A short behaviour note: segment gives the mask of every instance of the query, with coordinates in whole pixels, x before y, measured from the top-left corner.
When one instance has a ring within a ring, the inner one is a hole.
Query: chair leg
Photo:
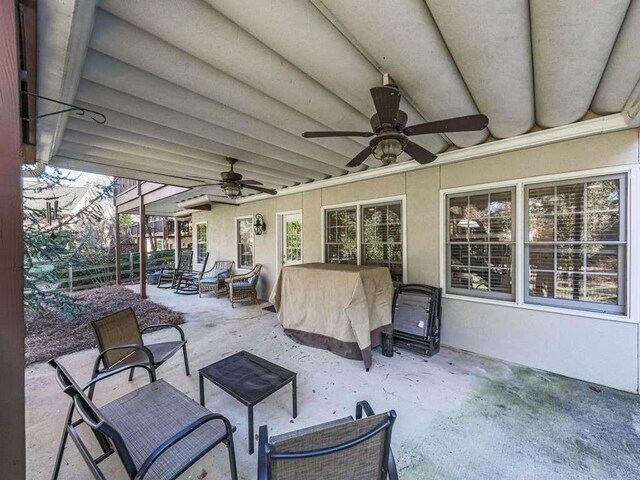
[[[231,434],[228,436],[227,445],[229,458],[231,478],[233,480],[238,480],[236,462],[234,444],[233,440],[233,436]]]
[[[58,451],[52,476],[52,480],[57,480],[59,473],[68,435],[68,426],[71,422],[72,417],[74,409],[74,405],[73,400],[70,404],[66,419],[64,426],[63,432]]]
[[[129,380],[127,381],[132,381],[134,374],[135,368],[132,368],[129,375]]]
[[[185,367],[185,371],[187,376],[191,375],[190,374],[189,364],[186,346],[186,343],[182,346],[183,352]]]

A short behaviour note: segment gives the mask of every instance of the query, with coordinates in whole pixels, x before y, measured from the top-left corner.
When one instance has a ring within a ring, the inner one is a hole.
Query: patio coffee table
[[[245,351],[241,351],[199,370],[200,404],[205,407],[204,390],[204,377],[248,407],[248,442],[250,455],[254,453],[254,432],[253,407],[266,398],[289,383],[292,383],[293,418],[297,418],[297,373],[291,371],[270,362],[262,358]]]

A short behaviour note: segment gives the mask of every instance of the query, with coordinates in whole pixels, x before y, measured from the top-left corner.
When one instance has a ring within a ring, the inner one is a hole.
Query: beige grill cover
[[[363,360],[367,369],[371,364],[371,348],[379,345],[381,330],[390,329],[393,286],[389,270],[384,267],[315,263],[284,267],[281,271],[277,282],[270,296],[270,302],[275,306],[279,319],[287,334],[300,343],[326,349],[348,358]]]

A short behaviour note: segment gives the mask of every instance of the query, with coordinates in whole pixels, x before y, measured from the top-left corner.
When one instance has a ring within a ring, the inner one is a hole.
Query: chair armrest
[[[251,274],[247,273],[248,274],[234,275],[230,276],[226,279],[224,280],[228,283],[233,283],[235,282],[244,281],[249,278]]]
[[[219,414],[213,414],[206,415],[193,422],[174,435],[154,450],[141,466],[134,480],[142,480],[156,460],[167,450],[175,444],[207,423],[214,420],[220,420],[224,423],[227,436],[231,440],[234,429],[227,418]]]
[[[137,344],[128,344],[126,345],[122,345],[111,347],[100,352],[94,363],[94,374],[97,374],[99,371],[99,366],[101,361],[104,366],[104,358],[107,353],[111,351],[126,349],[135,349],[140,350],[147,355],[150,364],[155,371],[154,365],[154,361],[152,352],[148,348],[143,345]]]
[[[374,411],[370,405],[366,400],[363,400],[356,403],[356,419],[361,419],[363,410],[367,417],[375,415]]]
[[[266,425],[264,425],[259,428],[258,455],[258,463],[257,480],[269,480],[269,475],[268,452],[270,448],[268,444],[268,430]]]
[[[172,328],[176,329],[179,333],[182,341],[186,341],[185,336],[183,331],[179,326],[172,324],[157,324],[153,325],[150,325],[140,330],[141,335],[145,333],[148,330],[153,329]]]
[[[88,382],[82,389],[84,391],[101,381],[110,377],[131,369],[138,368],[142,368],[147,370],[150,379],[150,383],[155,382],[157,378],[156,379],[155,369],[146,364],[139,363],[121,367],[111,370],[102,373]]]

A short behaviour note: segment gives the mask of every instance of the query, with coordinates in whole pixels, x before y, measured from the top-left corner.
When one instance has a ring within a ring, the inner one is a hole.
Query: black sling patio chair
[[[367,401],[359,401],[356,407],[356,419],[349,417],[285,434],[268,438],[267,425],[260,427],[259,436],[258,480],[327,480],[397,480],[398,476],[394,458],[390,447],[392,428],[397,414],[392,410],[387,413],[375,415]],[[366,417],[361,416],[364,410]]]
[[[194,270],[182,271],[177,274],[177,279],[174,293],[179,294],[193,295],[199,293],[199,282],[205,273],[208,260],[210,254],[207,252],[203,260],[201,269],[198,271]]]
[[[173,480],[205,454],[221,443],[227,445],[229,458],[231,479],[237,480],[237,476],[233,437],[234,429],[226,417],[211,412],[163,380],[155,381],[154,371],[146,365],[128,365],[105,373],[93,379],[82,389],[56,360],[50,360],[49,364],[56,370],[56,379],[61,389],[72,399],[68,411],[52,477],[57,480],[67,440],[70,436],[95,479],[106,480],[98,464],[115,453],[120,458],[129,479],[142,480]],[[146,369],[150,378],[150,383],[100,407],[96,406],[84,391],[105,379],[135,367]],[[88,426],[98,441],[102,451],[99,456],[94,457],[81,437],[78,427],[84,424]],[[75,411],[80,415],[77,420],[73,420]]]
[[[96,377],[103,372],[126,365],[141,364],[147,365],[154,371],[182,348],[186,375],[190,375],[189,364],[186,347],[187,342],[183,331],[179,326],[171,324],[156,324],[140,329],[135,313],[131,307],[90,322],[97,342],[100,353],[95,361],[92,378]],[[150,329],[174,328],[180,336],[180,340],[148,344],[144,343],[142,335]],[[132,368],[129,377],[129,381],[133,379],[134,368]],[[93,394],[93,386],[89,393],[90,399]]]
[[[190,271],[192,267],[193,254],[191,250],[181,250],[179,257],[178,262],[175,268],[162,268],[159,273],[157,288],[170,288],[175,289],[178,281],[180,277],[180,273],[184,271]]]

